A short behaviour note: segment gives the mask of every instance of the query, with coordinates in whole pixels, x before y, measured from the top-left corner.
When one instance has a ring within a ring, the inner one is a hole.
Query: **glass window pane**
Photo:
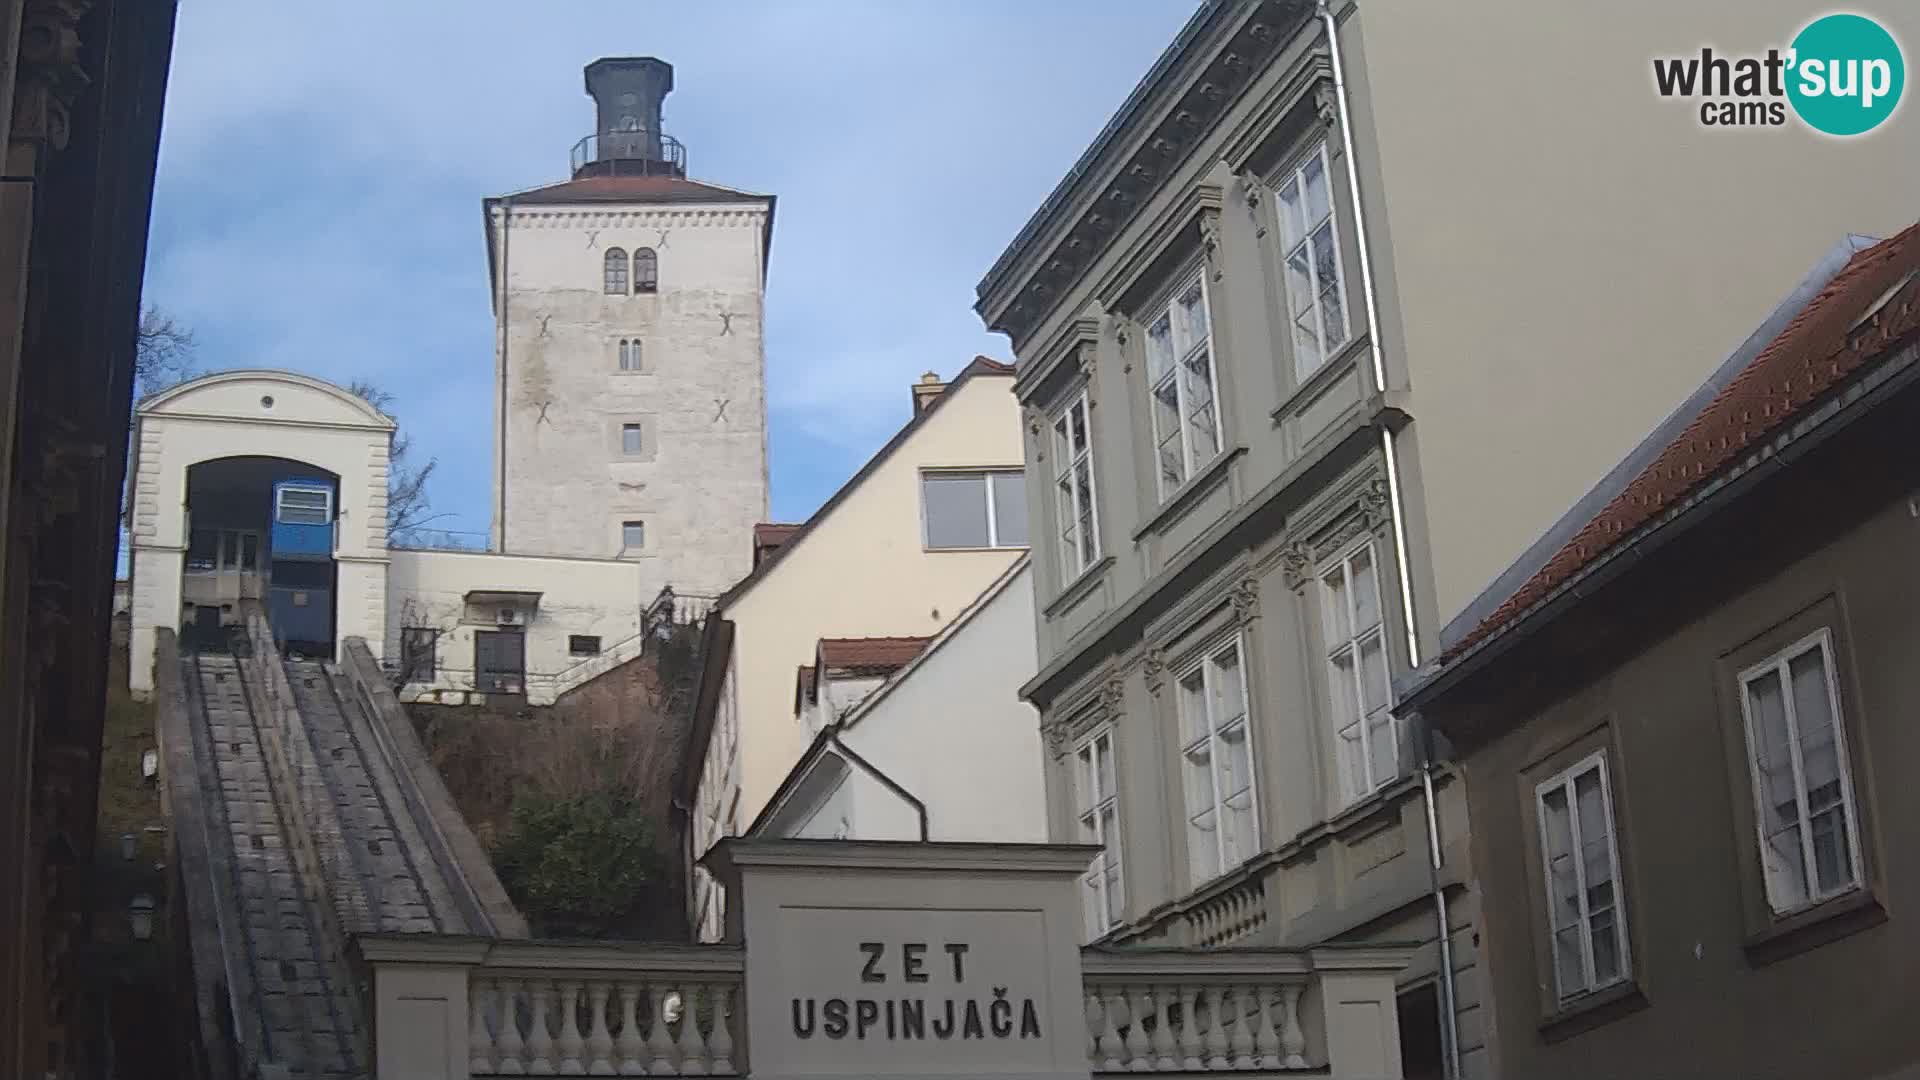
[[[1105,869],[1106,878],[1105,885],[1106,909],[1108,925],[1116,924],[1121,920],[1124,909],[1124,888],[1120,864],[1116,861],[1109,861]]]
[[[1336,348],[1347,340],[1349,336],[1347,321],[1347,314],[1341,301],[1339,289],[1334,285],[1329,285],[1322,289],[1319,301],[1323,325],[1325,329],[1325,347],[1330,350]]]
[[[1207,717],[1204,669],[1196,668],[1181,677],[1178,681],[1178,711],[1181,723],[1182,743],[1190,743],[1211,733]]]
[[[1556,785],[1541,795],[1540,801],[1549,891],[1548,901],[1551,924],[1554,929],[1578,925],[1580,918],[1578,882],[1573,860],[1572,818],[1564,786]]]
[[[988,547],[987,499],[986,480],[983,474],[962,475],[929,475],[922,478],[928,548]]]
[[[994,539],[997,546],[1025,546],[1028,542],[1028,521],[1023,472],[993,473],[991,482],[996,535]]]
[[[642,453],[642,432],[641,425],[636,423],[622,425],[622,453],[630,455]]]
[[[1185,461],[1179,426],[1176,419],[1171,425],[1171,430],[1161,436],[1157,452],[1158,470],[1162,494],[1179,486],[1185,479]]]
[[[1378,581],[1374,565],[1372,545],[1368,545],[1355,552],[1349,560],[1352,587],[1354,594],[1354,632],[1358,633],[1379,625],[1381,620]]]
[[[1383,634],[1376,630],[1360,643],[1359,650],[1361,658],[1360,703],[1364,713],[1384,712],[1390,701],[1390,682],[1385,655]]]
[[[1179,299],[1178,306],[1181,316],[1181,338],[1179,344],[1183,351],[1190,351],[1207,342],[1209,335],[1209,319],[1203,286],[1196,281]]]
[[[1751,679],[1746,686],[1750,746],[1758,787],[1757,796],[1763,837],[1762,860],[1770,896],[1778,910],[1798,906],[1808,898],[1806,871],[1781,679],[1777,669]]]
[[[1243,721],[1222,731],[1219,739],[1220,759],[1219,766],[1221,787],[1224,795],[1230,798],[1251,789],[1252,779],[1248,727]]]
[[[1554,936],[1554,961],[1560,996],[1564,998],[1586,991],[1590,986],[1584,972],[1585,966],[1582,951],[1580,927],[1574,926],[1556,932]]]
[[[1110,740],[1104,736],[1095,742],[1095,789],[1102,799],[1113,796],[1116,790],[1113,772],[1113,755]]]
[[[1193,462],[1198,465],[1209,460],[1221,449],[1209,351],[1203,350],[1191,356],[1184,365],[1185,403],[1188,413],[1187,419]]]
[[[1620,954],[1618,916],[1613,908],[1593,914],[1590,924],[1594,965],[1594,985],[1600,986],[1623,977],[1622,958]]]
[[[1291,252],[1286,261],[1285,282],[1289,311],[1295,321],[1312,332],[1314,328],[1312,306],[1318,291],[1310,277],[1309,255],[1307,245],[1303,244]]]
[[[1217,823],[1213,809],[1189,819],[1188,848],[1191,881],[1197,884],[1211,879],[1219,874],[1219,841],[1217,835]]]
[[[1088,447],[1086,412],[1086,401],[1084,396],[1075,401],[1068,414],[1070,437],[1070,450],[1076,454],[1086,451]]]
[[[622,531],[622,539],[623,547],[627,549],[640,549],[644,547],[644,523],[637,521],[623,522]]]
[[[1149,328],[1147,346],[1147,372],[1149,380],[1158,380],[1172,370],[1174,354],[1170,316],[1162,316]]]
[[[1257,851],[1256,827],[1251,787],[1230,794],[1223,800],[1224,830],[1222,836],[1224,847],[1224,860],[1221,870],[1232,869]]]
[[[1317,151],[1304,165],[1301,172],[1304,179],[1307,197],[1305,206],[1306,220],[1309,226],[1315,225],[1328,218],[1331,212],[1330,195],[1322,155]]]
[[[1279,190],[1278,197],[1283,245],[1290,248],[1306,235],[1306,230],[1302,221],[1302,209],[1298,182],[1290,178]]]
[[[1354,629],[1351,622],[1347,594],[1348,583],[1344,566],[1335,565],[1322,579],[1326,590],[1324,607],[1327,617],[1327,647],[1331,649],[1341,647],[1352,638]]]
[[[241,534],[241,545],[240,570],[248,572],[257,571],[260,538],[258,534],[249,532]]]
[[[194,529],[191,533],[186,562],[187,570],[210,571],[216,569],[220,542],[220,534],[218,530],[208,529]]]
[[[1216,655],[1212,662],[1215,666],[1213,714],[1216,718],[1216,726],[1223,728],[1244,716],[1247,710],[1244,680],[1239,647],[1237,643]]]

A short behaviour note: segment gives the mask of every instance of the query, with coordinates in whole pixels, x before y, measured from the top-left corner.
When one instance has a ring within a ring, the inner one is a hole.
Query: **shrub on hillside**
[[[540,936],[591,937],[644,937],[662,908],[667,881],[664,862],[655,846],[652,825],[642,803],[613,789],[603,788],[570,795],[527,792],[514,801],[509,831],[494,856],[504,884],[517,905],[534,919]]]

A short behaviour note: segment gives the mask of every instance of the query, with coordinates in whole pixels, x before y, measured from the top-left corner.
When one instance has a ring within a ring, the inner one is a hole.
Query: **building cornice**
[[[1305,0],[1261,0],[1250,4],[1210,3],[1198,14],[1065,181],[1047,201],[979,285],[976,307],[990,330],[1009,334],[1017,351],[1052,306],[1112,243],[1191,153],[1194,146],[1217,126],[1243,91],[1293,37],[1292,31],[1312,14]]]

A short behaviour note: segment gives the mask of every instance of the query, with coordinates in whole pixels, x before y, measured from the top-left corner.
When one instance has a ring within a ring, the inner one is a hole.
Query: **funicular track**
[[[252,1007],[258,1011],[262,1059],[285,1067],[295,1077],[365,1076],[365,1065],[357,1060],[357,1019],[344,982],[348,975],[320,938],[326,919],[314,900],[325,895],[325,883],[305,881],[292,853],[288,810],[299,805],[294,793],[281,790],[264,753],[264,736],[249,693],[248,660],[234,655],[196,652],[181,657],[182,685],[188,700],[196,754],[218,773],[218,797],[209,801],[231,844],[232,891],[238,902],[239,944],[252,977]]]
[[[438,880],[417,862],[414,853],[424,848],[411,819],[385,772],[370,766],[365,717],[350,694],[343,694],[334,665],[315,660],[287,659],[285,670],[296,708],[302,717],[339,823],[342,843],[368,902],[368,930],[405,933],[459,932],[461,926],[449,925],[448,898],[436,895]]]

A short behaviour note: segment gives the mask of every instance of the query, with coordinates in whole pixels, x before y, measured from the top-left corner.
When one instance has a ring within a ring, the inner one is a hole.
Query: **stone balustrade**
[[[376,1077],[561,1075],[746,1076],[744,1049],[746,951],[736,946],[658,946],[381,935],[358,939],[362,958],[373,974]],[[1228,1072],[1252,1076],[1313,1072],[1334,1078],[1398,1076],[1397,1040],[1392,1027],[1392,974],[1406,961],[1404,948],[1330,946],[1305,950],[1085,949],[1081,959],[1085,1012],[1081,1038],[1091,1074]]]

